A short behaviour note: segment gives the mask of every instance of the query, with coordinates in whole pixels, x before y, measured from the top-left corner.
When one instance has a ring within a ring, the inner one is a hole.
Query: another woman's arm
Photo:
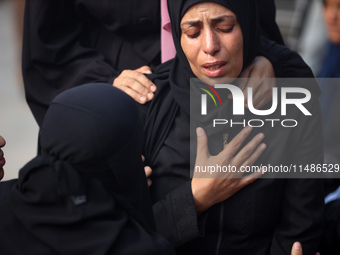
[[[112,84],[113,80],[120,72],[115,70],[105,61],[104,56],[94,49],[84,47],[81,42],[81,36],[84,28],[75,8],[75,1],[71,0],[53,0],[49,1],[43,0],[27,0],[25,10],[23,44],[23,50],[22,69],[26,93],[27,101],[39,125],[41,124],[48,106],[52,99],[60,92],[68,88],[91,82],[102,82]]]
[[[273,66],[276,78],[313,78],[314,76],[312,71],[308,65],[304,61],[299,54],[291,50],[285,46],[276,43],[261,36],[261,50],[260,54],[270,61]]]

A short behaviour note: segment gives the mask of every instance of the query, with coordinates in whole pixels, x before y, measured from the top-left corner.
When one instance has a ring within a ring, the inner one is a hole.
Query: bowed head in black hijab
[[[6,238],[2,238],[0,242],[2,251],[6,254],[136,254],[172,254],[172,250],[168,243],[155,234],[154,222],[150,199],[141,156],[143,138],[140,120],[135,102],[123,92],[109,85],[103,84],[87,84],[63,92],[53,100],[45,117],[40,133],[40,142],[42,153],[21,169],[17,183],[10,193],[6,205],[0,200],[1,225],[8,231]]]

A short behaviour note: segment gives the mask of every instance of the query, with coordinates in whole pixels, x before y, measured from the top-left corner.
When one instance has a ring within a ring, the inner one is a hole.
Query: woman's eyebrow
[[[214,18],[212,18],[211,21],[216,22],[220,22],[226,20],[236,20],[236,17],[232,15],[224,15]],[[188,20],[190,21],[186,21],[181,24],[181,27],[188,26],[195,26],[203,22],[200,20]]]
[[[199,20],[190,20],[188,21],[187,21],[181,24],[181,27],[186,26],[193,26],[197,25],[203,21]]]
[[[235,16],[231,15],[224,15],[214,18],[210,19],[213,21],[216,22],[227,20],[235,20],[236,18]]]

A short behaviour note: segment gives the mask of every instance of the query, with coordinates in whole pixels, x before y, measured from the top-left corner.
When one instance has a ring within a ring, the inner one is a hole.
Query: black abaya
[[[48,111],[40,132],[40,142],[42,153],[20,170],[18,181],[11,189],[1,195],[0,206],[1,237],[0,241],[1,253],[6,255],[27,254],[106,254],[174,254],[171,245],[155,233],[154,222],[145,174],[141,158],[143,135],[137,108],[134,101],[123,92],[110,86],[102,84],[90,84],[68,90],[55,98]]]

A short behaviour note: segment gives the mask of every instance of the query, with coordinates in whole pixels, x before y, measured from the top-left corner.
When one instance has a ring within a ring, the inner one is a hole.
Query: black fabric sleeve
[[[276,22],[276,8],[275,1],[273,0],[257,0],[257,5],[259,13],[259,17],[261,30],[261,34],[267,38],[276,42],[280,44],[284,45],[284,42],[279,28]]]
[[[259,54],[267,58],[273,65],[276,78],[297,78],[301,77],[308,78],[313,78],[314,74],[310,68],[304,61],[299,54],[291,50],[285,46],[274,42],[264,37],[261,37],[261,50]]]
[[[5,181],[1,181],[0,184],[0,200],[1,202],[4,198],[8,197],[7,196],[10,192],[13,186],[17,183],[17,179],[13,179],[11,180]]]
[[[118,75],[118,71],[113,69],[109,64],[105,62],[104,57],[97,51],[83,46],[81,40],[83,29],[82,21],[78,18],[74,0],[27,0],[25,10],[24,24],[22,69],[27,101],[36,120],[40,126],[44,116],[50,102],[60,92],[68,88],[91,82],[102,82],[112,84],[114,77]]]
[[[178,188],[167,194],[167,196],[153,205],[153,210],[155,217],[157,233],[159,233],[175,246],[178,246],[186,243],[191,240],[204,236],[205,224],[207,218],[208,212],[201,214],[203,215],[198,216],[196,210],[191,188],[191,181],[189,181]]]

